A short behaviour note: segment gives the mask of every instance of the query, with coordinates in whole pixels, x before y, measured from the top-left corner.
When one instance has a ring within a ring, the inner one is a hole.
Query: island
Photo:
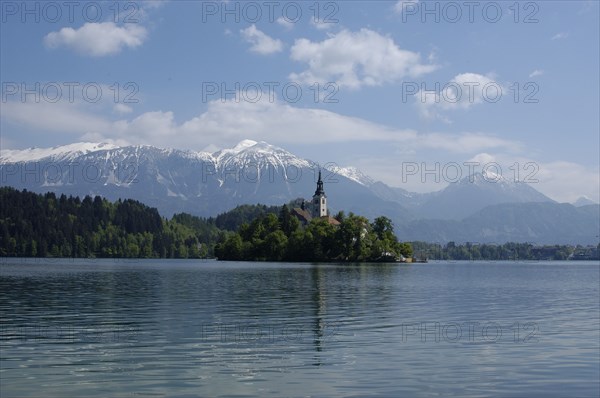
[[[215,247],[214,252],[218,260],[273,261],[351,262],[403,262],[412,261],[413,252],[410,243],[400,243],[394,232],[392,221],[384,216],[377,217],[373,222],[362,216],[340,211],[334,217],[330,215],[322,177],[319,171],[316,189],[311,201],[301,199],[294,202],[300,205],[291,209],[286,205],[282,206],[278,215],[270,213],[257,218],[250,223],[243,223],[237,232],[227,233]]]

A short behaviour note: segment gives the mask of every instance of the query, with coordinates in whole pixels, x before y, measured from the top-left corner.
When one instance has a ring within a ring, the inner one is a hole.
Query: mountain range
[[[46,149],[4,150],[0,152],[0,166],[1,184],[41,193],[49,191],[71,195],[100,195],[109,199],[132,198],[157,208],[165,216],[183,212],[201,216],[214,216],[242,204],[280,205],[300,197],[311,198],[320,169],[332,214],[342,209],[372,218],[384,214],[392,219],[402,240],[419,240],[444,243],[450,241],[462,242],[499,243],[510,241],[544,244],[597,244],[600,226],[600,206],[583,199],[574,205],[557,203],[527,184],[511,181],[494,175],[476,174],[464,178],[440,191],[429,193],[415,193],[374,180],[356,168],[327,165],[322,168],[316,162],[301,158],[283,149],[264,142],[245,140],[234,147],[211,153],[143,146],[118,146],[102,143],[80,143]]]

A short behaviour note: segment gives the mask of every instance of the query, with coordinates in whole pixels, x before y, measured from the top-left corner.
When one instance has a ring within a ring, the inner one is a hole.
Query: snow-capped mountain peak
[[[77,143],[49,148],[38,148],[34,147],[22,150],[4,150],[0,151],[0,163],[16,163],[32,161],[36,161],[48,158],[55,160],[66,160],[73,159],[79,156],[98,151],[116,149],[118,146],[106,143],[99,143],[81,142]]]
[[[235,147],[230,150],[233,152],[240,152],[246,149],[254,146],[258,144],[258,142],[253,140],[247,139],[240,141]]]
[[[258,144],[259,143],[253,140],[246,139],[241,141],[236,145],[232,148],[226,148],[216,152],[212,154],[215,160],[218,162],[223,158],[234,156]]]
[[[507,182],[505,178],[500,174],[494,172],[488,169],[484,169],[480,175],[484,178],[485,181],[490,182],[494,182],[498,183],[501,182],[505,183]]]
[[[367,187],[371,186],[375,181],[371,178],[355,167],[345,167],[333,166],[328,168],[332,172],[347,178]]]
[[[584,196],[579,197],[573,204],[575,207],[580,207],[589,205],[593,205],[598,204],[588,197],[584,195]]]
[[[299,167],[297,168],[311,167],[312,163],[304,159],[302,159],[283,149],[263,141],[258,142],[251,140],[243,140],[231,149],[225,149],[212,154],[218,167],[226,168],[237,167],[245,167],[249,165],[260,168],[268,165],[277,168]]]
[[[508,180],[501,175],[489,170],[484,170],[484,171],[472,174],[466,177],[463,177],[459,182],[459,184],[469,184],[479,186],[486,186],[490,184],[501,185],[508,185],[512,182]]]

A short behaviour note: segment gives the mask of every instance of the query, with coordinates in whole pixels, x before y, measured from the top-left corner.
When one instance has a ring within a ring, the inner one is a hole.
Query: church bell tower
[[[327,198],[324,191],[323,186],[323,182],[321,176],[321,172],[319,169],[319,174],[317,184],[317,188],[314,195],[313,194],[312,203],[313,217],[322,217],[328,215],[327,210]]]

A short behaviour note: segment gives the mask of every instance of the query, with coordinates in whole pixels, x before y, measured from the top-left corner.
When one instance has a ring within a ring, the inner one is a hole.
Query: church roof
[[[313,217],[312,216],[309,211],[299,208],[293,208],[291,212],[291,213],[299,219],[302,223],[307,224],[311,221]]]
[[[298,208],[292,208],[291,214],[295,216],[304,224],[308,224],[313,218],[309,211]],[[341,224],[338,220],[333,217],[329,216],[318,217],[327,221],[330,225],[337,226]]]
[[[329,224],[331,225],[338,226],[341,224],[338,220],[333,217],[329,216],[323,216],[322,219],[326,219]]]

